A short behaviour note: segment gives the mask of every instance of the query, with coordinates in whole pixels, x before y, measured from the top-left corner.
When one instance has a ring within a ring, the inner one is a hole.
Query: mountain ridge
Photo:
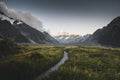
[[[84,36],[72,34],[66,35],[63,34],[63,35],[54,36],[54,38],[60,42],[60,43],[70,45],[68,44],[73,45],[77,43],[82,42],[87,39],[90,35],[91,34],[84,35]]]
[[[50,35],[45,31],[39,31],[36,29],[23,22],[22,20],[16,19],[11,18],[3,14],[1,14],[2,12],[0,11],[0,33],[1,35],[9,38],[18,43],[37,44],[48,44],[46,43],[51,44],[58,43],[58,41],[56,40]]]
[[[120,47],[120,34],[119,36],[120,32],[120,16],[119,16],[117,17],[111,21],[108,25],[102,28],[95,31],[84,43],[88,43],[86,42],[93,43],[91,42],[97,43],[103,46],[119,47]]]

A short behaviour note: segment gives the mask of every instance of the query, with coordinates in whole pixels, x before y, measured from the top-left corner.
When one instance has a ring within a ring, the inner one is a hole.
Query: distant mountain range
[[[107,46],[112,47],[120,47],[120,17],[116,17],[118,18],[113,19],[108,25],[102,28],[97,30],[91,35],[89,34],[84,36],[74,35],[61,35],[55,36],[55,40],[56,39],[61,43],[67,45],[72,45],[83,46],[87,45],[88,46],[105,46],[109,47]]]
[[[10,16],[0,10],[0,35],[5,36],[3,37],[7,37],[18,43],[25,44],[55,44],[59,42],[55,39],[45,31],[41,30],[43,31],[37,30],[37,29],[32,27],[27,23],[26,23],[23,21],[19,19],[16,19],[12,17],[8,17]]]
[[[91,34],[88,34],[83,36],[72,34],[64,34],[62,35],[54,36],[54,38],[60,42],[62,44],[71,45],[75,45],[77,43],[81,43],[85,41],[90,35]]]

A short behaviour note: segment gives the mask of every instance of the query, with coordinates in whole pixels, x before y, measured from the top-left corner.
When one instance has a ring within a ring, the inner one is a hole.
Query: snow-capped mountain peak
[[[56,36],[53,37],[61,43],[64,44],[73,44],[78,42],[82,42],[86,40],[90,35],[88,34],[83,36],[74,34],[69,34],[71,33],[63,32],[65,33],[60,33]]]

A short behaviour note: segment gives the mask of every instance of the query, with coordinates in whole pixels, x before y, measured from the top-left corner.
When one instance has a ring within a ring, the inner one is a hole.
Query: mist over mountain
[[[31,15],[20,13],[17,12],[7,8],[7,7],[3,2],[1,3],[0,4],[0,35],[4,36],[5,37],[9,38],[14,41],[18,43],[29,44],[54,44],[59,42],[56,40],[50,35],[45,31],[44,30],[40,21],[39,21],[34,17]],[[37,27],[40,29],[35,28]]]
[[[5,15],[9,17],[14,19],[18,19],[24,22],[28,25],[34,28],[35,28],[40,31],[44,31],[44,28],[42,26],[42,22],[40,21],[35,17],[29,13],[21,11],[17,11],[13,9],[7,7],[7,6],[4,2],[0,2],[0,11]]]

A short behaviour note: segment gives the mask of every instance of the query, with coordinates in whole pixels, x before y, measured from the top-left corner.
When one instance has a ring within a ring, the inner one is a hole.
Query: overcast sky
[[[28,12],[32,14],[38,18],[39,18],[40,22],[41,20],[45,29],[50,31],[52,35],[56,35],[57,33],[62,31],[63,32],[67,32],[71,33],[80,34],[80,35],[92,33],[97,29],[107,25],[111,20],[118,16],[120,16],[120,0],[0,0],[6,3],[9,8],[12,8],[19,11],[23,11]]]

